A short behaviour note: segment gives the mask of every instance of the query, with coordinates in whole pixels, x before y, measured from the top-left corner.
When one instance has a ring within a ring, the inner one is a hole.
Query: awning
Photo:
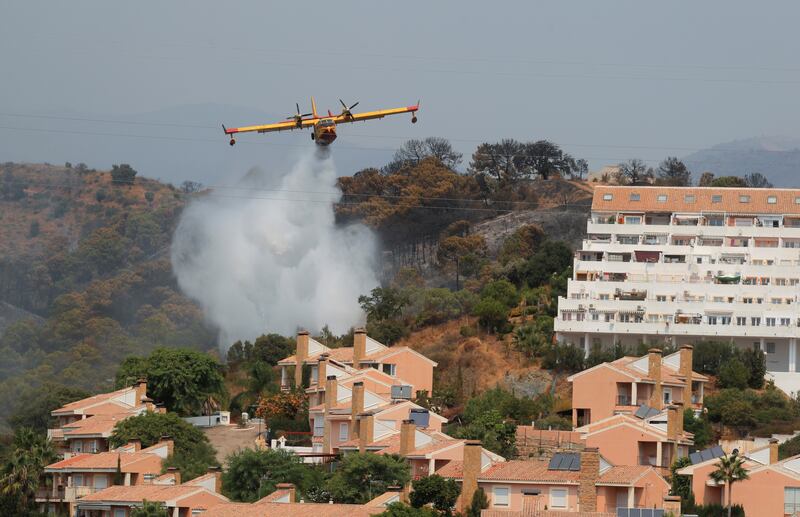
[[[658,262],[660,257],[661,253],[660,251],[641,251],[637,250],[633,253],[635,253],[635,257],[637,262]]]

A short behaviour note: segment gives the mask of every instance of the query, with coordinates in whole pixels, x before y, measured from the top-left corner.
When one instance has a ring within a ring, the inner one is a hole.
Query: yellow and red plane
[[[313,128],[311,137],[317,145],[324,146],[330,145],[336,138],[336,125],[341,124],[382,118],[386,116],[408,113],[412,114],[411,123],[417,123],[416,113],[419,108],[419,102],[415,105],[398,108],[360,113],[351,112],[359,103],[355,103],[349,107],[340,99],[343,108],[340,114],[334,116],[329,109],[327,115],[318,116],[313,96],[311,102],[312,113],[300,114],[299,104],[296,104],[297,112],[284,121],[271,124],[250,126],[235,128],[227,128],[223,125],[224,133],[230,136],[230,145],[233,146],[236,142],[234,135],[240,133],[253,132],[262,133],[309,128]]]

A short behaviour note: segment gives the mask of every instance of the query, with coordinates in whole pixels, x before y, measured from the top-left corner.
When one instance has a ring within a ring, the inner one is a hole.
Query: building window
[[[349,424],[345,422],[339,424],[339,440],[340,442],[347,441],[349,438]]]
[[[752,317],[751,320],[751,325],[754,326],[760,326],[761,317]]]
[[[641,224],[641,217],[639,216],[626,216],[625,219],[625,224],[630,224],[628,225],[635,224]]]
[[[739,198],[739,202],[742,203],[749,203],[750,201],[750,196],[748,195],[740,195]]]
[[[118,509],[114,509],[114,517],[126,517],[126,510],[123,508],[116,508]]]
[[[695,201],[695,195],[685,195],[684,198],[684,202],[688,204],[693,204]]]
[[[492,488],[492,492],[493,506],[500,507],[509,507],[509,487],[498,487],[496,486]]]
[[[670,404],[672,401],[672,395],[671,388],[664,388],[663,395],[663,399],[665,404]]]
[[[780,304],[782,303],[782,299],[780,298],[772,298],[771,300],[771,304]]]
[[[666,302],[666,295],[657,295],[656,297],[656,301],[661,302]]]
[[[657,197],[657,202],[662,203],[666,202],[668,198],[669,197],[665,194],[659,194]]]
[[[775,352],[776,346],[774,342],[767,342],[766,345],[766,353],[769,354],[774,354]]]
[[[383,372],[387,374],[392,376],[396,376],[396,364],[386,363],[384,364],[383,365]]]
[[[83,474],[74,474],[73,477],[72,482],[72,486],[84,486]]]
[[[736,317],[736,322],[737,326],[746,326],[746,317]]]
[[[800,197],[795,197],[795,204],[800,204]]]
[[[632,201],[640,201],[640,194],[638,193],[631,193],[629,197],[629,200]]]
[[[550,503],[549,505],[550,509],[567,509],[567,490],[559,488],[552,488],[550,491]]]
[[[720,195],[712,195],[712,203],[721,203],[722,201],[722,196]]]
[[[767,203],[770,204],[776,204],[777,202],[777,197],[775,196],[768,196],[767,199]]]
[[[765,322],[767,327],[774,327],[776,322],[776,318],[772,317],[767,317]]]
[[[609,201],[613,200],[613,194],[607,193],[603,195],[603,200],[605,201]]]
[[[320,437],[324,435],[324,418],[320,417],[314,419],[314,425],[313,436]]]
[[[707,323],[710,325],[716,325],[717,323],[717,317],[715,316],[708,316],[707,319]]]
[[[800,488],[796,487],[784,487],[784,514],[793,515],[800,511]]]
[[[780,326],[786,327],[790,326],[790,318],[780,318]]]

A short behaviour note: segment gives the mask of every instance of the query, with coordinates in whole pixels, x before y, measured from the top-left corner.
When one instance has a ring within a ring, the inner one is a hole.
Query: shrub
[[[505,279],[501,279],[488,283],[481,291],[480,296],[481,300],[490,299],[496,300],[508,308],[516,306],[519,302],[520,298],[516,288],[512,283]]]
[[[719,373],[719,383],[722,388],[731,388],[744,389],[748,386],[748,382],[750,377],[750,373],[747,368],[739,359],[732,357],[722,364]]]
[[[508,321],[508,307],[501,302],[493,298],[484,298],[475,306],[474,313],[479,319],[480,324],[489,331],[504,333],[511,327]]]

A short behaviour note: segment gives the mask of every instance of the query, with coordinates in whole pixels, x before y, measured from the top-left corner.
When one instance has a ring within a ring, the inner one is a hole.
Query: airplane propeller
[[[287,116],[286,120],[294,120],[296,124],[299,128],[302,124],[303,117],[313,116],[313,113],[300,114],[300,110],[299,105],[300,104],[296,103],[296,114],[288,117]]]
[[[359,102],[354,103],[354,104],[349,107],[340,99],[339,100],[341,104],[342,104],[343,108],[341,115],[348,118],[352,118],[353,114],[352,116],[351,110],[359,104]]]

